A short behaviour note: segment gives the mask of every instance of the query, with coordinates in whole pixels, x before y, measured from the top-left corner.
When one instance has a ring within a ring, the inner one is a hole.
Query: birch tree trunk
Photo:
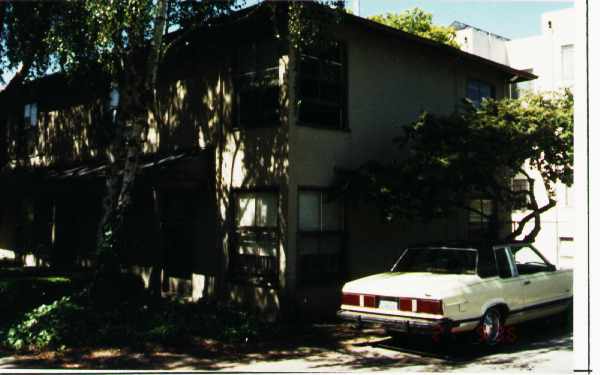
[[[123,233],[126,215],[133,200],[135,184],[139,166],[139,160],[143,150],[143,143],[146,138],[148,126],[148,111],[157,112],[156,85],[158,70],[162,56],[163,37],[165,32],[167,9],[167,0],[158,0],[154,17],[152,39],[145,66],[136,66],[135,51],[131,52],[129,61],[122,65],[124,69],[119,87],[120,93],[120,110],[123,114],[123,118],[119,119],[112,146],[111,162],[106,181],[106,194],[103,201],[103,213],[99,226],[97,244],[97,268],[98,276],[110,278],[121,273],[121,252],[128,250],[122,248],[123,239],[127,234]],[[143,30],[134,30],[132,34],[138,33],[143,36]]]

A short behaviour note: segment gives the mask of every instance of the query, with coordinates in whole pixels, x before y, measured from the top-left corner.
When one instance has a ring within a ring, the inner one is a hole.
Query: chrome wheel
[[[493,345],[497,344],[500,340],[501,333],[502,327],[501,316],[498,310],[494,309],[489,309],[491,310],[487,310],[482,320],[481,327],[481,337],[482,341],[488,345]]]

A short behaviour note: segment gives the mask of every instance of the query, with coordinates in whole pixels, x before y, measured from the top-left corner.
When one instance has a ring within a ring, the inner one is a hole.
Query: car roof
[[[494,247],[526,244],[528,242],[516,241],[487,241],[465,240],[452,240],[448,241],[442,241],[418,243],[405,248],[421,248],[440,249],[444,248],[465,249],[473,249],[482,252],[482,251],[491,252]]]

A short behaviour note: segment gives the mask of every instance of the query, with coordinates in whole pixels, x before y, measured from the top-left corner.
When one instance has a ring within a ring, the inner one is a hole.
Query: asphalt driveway
[[[104,348],[86,348],[62,352],[53,352],[12,356],[0,356],[0,370],[46,368],[99,369],[148,369],[244,372],[322,372],[375,371],[379,372],[418,371],[466,371],[487,372],[499,370],[506,371],[539,371],[559,373],[572,372],[572,332],[550,321],[515,327],[506,343],[495,348],[484,348],[467,339],[461,338],[448,347],[441,347],[427,339],[409,338],[399,341],[392,340],[383,330],[376,327],[358,332],[350,325],[337,323],[309,325],[296,334],[283,337],[274,341],[227,345],[217,342],[199,339],[184,348],[148,348],[144,349]]]

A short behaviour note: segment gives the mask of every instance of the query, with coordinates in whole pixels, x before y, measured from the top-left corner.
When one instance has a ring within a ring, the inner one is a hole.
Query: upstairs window
[[[297,247],[299,266],[298,277],[303,282],[310,282],[329,281],[338,279],[341,273],[343,243],[344,237],[344,218],[343,201],[332,196],[327,190],[317,189],[305,189],[299,191],[298,206],[298,224]]]
[[[495,98],[495,91],[493,85],[489,83],[483,81],[471,79],[467,83],[467,98],[472,102],[475,107],[480,107],[481,103],[484,98]]]
[[[280,112],[279,97],[280,93],[279,66],[280,49],[277,40],[267,40],[243,45],[238,49],[236,65],[236,107],[237,113],[236,128],[247,128],[276,127],[280,122]]]
[[[570,44],[561,46],[561,67],[562,81],[570,82],[574,79],[574,44]]]
[[[231,275],[234,279],[259,283],[268,282],[275,282],[278,272],[278,194],[274,192],[234,192],[233,199],[235,206],[235,227],[232,235],[233,243],[230,261],[230,269]]]
[[[318,51],[306,51],[300,55],[298,71],[298,108],[300,125],[334,129],[346,129],[346,92],[345,51],[341,43],[337,42],[326,48],[322,48]]]
[[[38,112],[37,107],[37,103],[29,103],[31,104],[26,104],[24,107],[24,121],[25,125],[33,128],[37,126],[37,116]]]
[[[120,93],[118,87],[115,85],[111,85],[111,88],[107,102],[107,107],[108,115],[110,118],[111,123],[116,124],[117,120],[118,109],[120,102]]]

